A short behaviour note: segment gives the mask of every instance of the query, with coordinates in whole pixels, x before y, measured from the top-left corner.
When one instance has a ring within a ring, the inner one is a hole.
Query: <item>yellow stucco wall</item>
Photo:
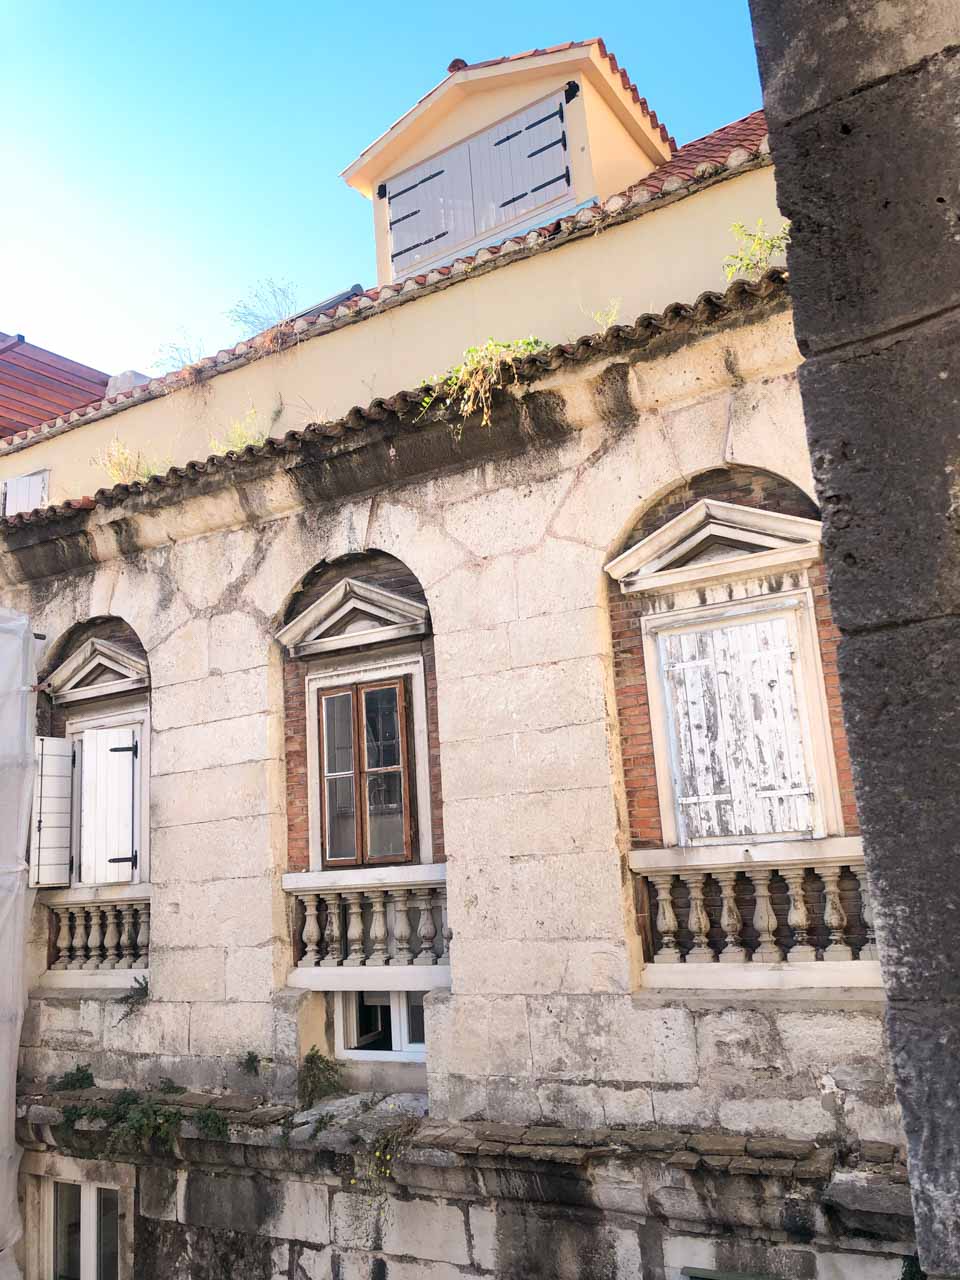
[[[454,364],[466,346],[491,337],[506,340],[534,334],[550,342],[569,341],[598,327],[590,316],[620,298],[619,319],[627,323],[643,312],[661,312],[671,301],[693,301],[702,291],[726,287],[721,260],[735,246],[729,228],[734,221],[779,226],[772,167],[747,172],[606,231],[463,280],[454,286],[382,312],[200,385],[178,391],[0,457],[0,479],[49,467],[51,503],[88,494],[112,482],[93,459],[117,436],[149,458],[180,465],[211,453],[210,441],[252,410],[273,435],[343,414],[351,406],[410,387]]]

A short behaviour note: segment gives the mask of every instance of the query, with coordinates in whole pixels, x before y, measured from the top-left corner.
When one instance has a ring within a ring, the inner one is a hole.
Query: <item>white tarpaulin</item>
[[[0,1280],[16,1280],[21,1275],[12,1253],[21,1231],[17,1200],[17,1177],[20,1155],[14,1135],[17,1055],[25,999],[24,980],[24,938],[27,904],[27,873],[26,854],[35,766],[34,747],[36,698],[33,689],[36,679],[32,628],[27,617],[0,608]]]

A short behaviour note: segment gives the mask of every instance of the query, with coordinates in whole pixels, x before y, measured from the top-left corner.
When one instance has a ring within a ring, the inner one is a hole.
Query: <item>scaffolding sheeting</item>
[[[33,631],[27,617],[0,608],[0,1280],[18,1280],[21,1273],[12,1253],[22,1231],[17,1200],[17,1180],[20,1152],[15,1141],[16,1072],[18,1047],[25,1000],[24,971],[24,941],[27,907],[27,845],[35,767],[34,746],[36,702],[34,687],[36,680]]]

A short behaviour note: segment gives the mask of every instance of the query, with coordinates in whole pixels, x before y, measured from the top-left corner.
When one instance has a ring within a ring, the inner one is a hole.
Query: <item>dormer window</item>
[[[389,212],[390,258],[394,275],[405,274],[416,266],[451,256],[452,252],[495,231],[516,228],[533,212],[561,205],[569,199],[571,183],[565,113],[567,90],[548,96],[469,139],[389,179],[383,189]]]

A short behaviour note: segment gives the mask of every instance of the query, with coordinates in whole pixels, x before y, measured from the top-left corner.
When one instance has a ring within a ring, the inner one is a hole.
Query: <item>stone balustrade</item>
[[[416,867],[361,869],[351,872],[323,872],[284,876],[284,885],[299,905],[296,917],[297,969],[302,976],[291,985],[305,985],[317,989],[424,989],[449,985],[450,931],[447,924],[445,870],[441,864]]]
[[[654,965],[692,966],[715,965],[778,969],[786,965],[844,965],[878,961],[872,910],[859,840],[837,840],[731,850],[724,847],[704,847],[687,851],[637,851],[630,860],[638,879],[640,923]],[[680,985],[673,980],[650,985]],[[719,975],[706,984],[717,986]]]
[[[51,972],[104,972],[130,970],[146,970],[149,966],[150,924],[150,904],[146,901],[123,901],[114,903],[55,905],[48,908],[54,919],[54,942],[56,957],[49,967]]]

